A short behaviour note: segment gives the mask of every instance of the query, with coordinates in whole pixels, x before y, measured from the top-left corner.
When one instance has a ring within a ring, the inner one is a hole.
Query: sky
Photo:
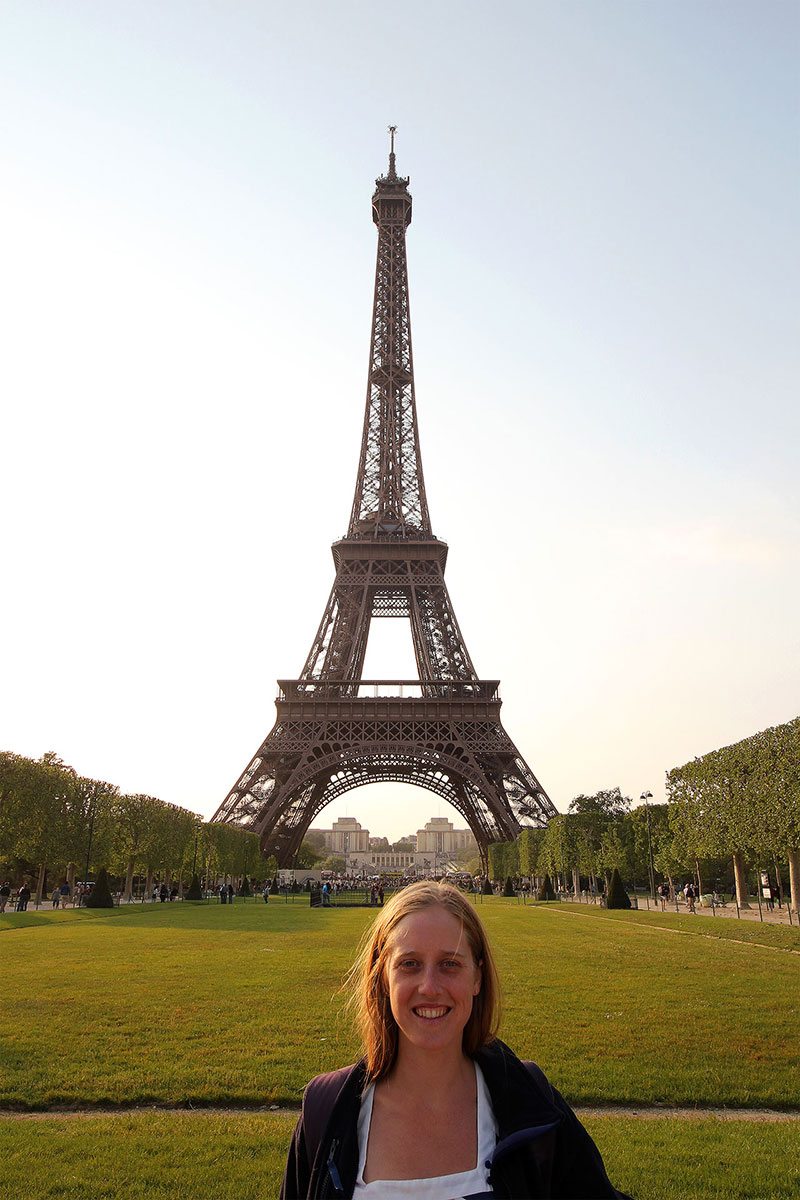
[[[345,532],[354,488],[364,409],[376,241],[369,205],[375,177],[387,168],[388,124],[397,124],[397,164],[415,199],[408,249],[420,446],[434,531],[450,545],[446,582],[478,674],[501,681],[504,725],[559,810],[602,787],[663,800],[666,771],[800,712],[800,422],[798,400],[800,7],[786,0],[425,1],[394,8],[353,0],[278,3],[273,0],[4,0],[0,7],[0,187],[4,230],[0,281],[0,509],[2,524],[0,748],[35,757],[51,749],[82,773],[212,816],[274,722],[275,680],[299,675],[334,578],[329,545]],[[340,797],[315,824],[352,814],[375,835],[401,837],[437,814],[465,822],[429,792],[378,784]],[[392,679],[412,674],[408,629],[383,620],[370,640],[365,674]]]

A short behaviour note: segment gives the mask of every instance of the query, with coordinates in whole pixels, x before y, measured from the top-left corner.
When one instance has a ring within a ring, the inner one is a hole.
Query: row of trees
[[[567,813],[552,819],[544,830],[525,830],[516,841],[490,846],[490,872],[496,880],[516,875],[570,878],[578,892],[581,876],[597,888],[607,887],[614,867],[630,885],[648,884],[652,857],[653,874],[668,881],[673,888],[688,876],[696,879],[702,893],[729,877],[732,865],[740,905],[748,904],[747,866],[769,871],[783,890],[784,867],[788,862],[792,909],[800,908],[800,722],[800,718],[711,753],[670,771],[667,780],[668,803],[632,808],[632,801],[617,788],[574,798]]]
[[[739,896],[745,895],[745,858],[763,865],[773,864],[777,872],[781,861],[788,861],[793,910],[797,911],[800,898],[800,717],[785,724],[770,728],[734,744],[712,752],[669,772],[667,782],[671,820],[678,843],[698,860],[712,855],[732,857]]]
[[[65,878],[74,883],[76,870],[80,878],[103,867],[122,881],[124,898],[130,898],[135,875],[143,879],[148,893],[155,878],[180,887],[195,870],[210,877],[242,877],[259,864],[259,873],[272,876],[277,868],[274,862],[261,863],[257,836],[233,826],[204,822],[199,815],[145,794],[127,795],[110,783],[83,777],[51,752],[36,760],[0,751],[0,866],[10,873],[29,876],[35,881],[37,900],[41,900],[49,875],[51,884]]]

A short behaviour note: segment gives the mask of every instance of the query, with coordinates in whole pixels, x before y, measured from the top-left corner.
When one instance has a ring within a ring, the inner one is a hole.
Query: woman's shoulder
[[[312,1078],[306,1086],[303,1097],[303,1111],[307,1118],[309,1109],[323,1109],[329,1112],[341,1097],[348,1093],[360,1097],[365,1082],[365,1064],[363,1059],[358,1062],[331,1072],[324,1073]]]
[[[503,1042],[498,1037],[478,1052],[475,1058],[486,1077],[491,1092],[503,1090],[504,1095],[517,1094],[521,1091],[537,1101],[539,1105],[558,1111],[560,1097],[540,1067],[534,1061],[521,1059]]]
[[[304,1090],[301,1121],[307,1145],[312,1148],[312,1160],[330,1121],[335,1108],[340,1114],[352,1107],[353,1111],[348,1120],[355,1120],[365,1077],[364,1061],[313,1077]]]
[[[304,1103],[309,1097],[316,1098],[325,1095],[337,1095],[347,1083],[352,1081],[364,1064],[359,1062],[314,1077],[309,1081],[304,1090]]]

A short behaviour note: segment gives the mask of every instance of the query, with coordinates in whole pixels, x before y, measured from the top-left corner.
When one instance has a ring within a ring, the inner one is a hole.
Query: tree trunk
[[[782,907],[784,900],[784,892],[781,871],[777,856],[773,852],[773,860],[775,868],[779,897],[779,906]]]
[[[134,859],[132,858],[128,861],[123,896],[123,901],[130,904],[132,893],[132,889],[134,870]]]
[[[40,864],[38,877],[35,904],[37,908],[41,905],[43,896],[46,873],[46,867],[45,863]]]
[[[66,881],[70,888],[70,895],[74,900],[75,890],[75,863],[71,862],[67,864],[66,875]]]
[[[168,892],[171,892],[172,882],[172,874],[170,869],[167,869],[165,876],[165,885]]]
[[[578,867],[573,867],[573,879],[574,899],[578,900],[580,896],[580,876]]]
[[[735,879],[735,885],[739,908],[744,909],[750,908],[745,868],[741,851],[738,851],[733,854],[733,860]]]
[[[700,863],[696,857],[695,861],[698,886],[698,900],[703,894],[703,890]]]
[[[148,866],[146,880],[144,898],[147,902],[151,898],[153,886],[153,878],[154,872],[152,867]]]
[[[178,892],[178,896],[181,900],[183,897],[183,868],[181,867],[178,878],[178,882],[177,886]]]
[[[796,916],[800,917],[800,848],[793,848],[788,854],[790,879],[791,907]]]

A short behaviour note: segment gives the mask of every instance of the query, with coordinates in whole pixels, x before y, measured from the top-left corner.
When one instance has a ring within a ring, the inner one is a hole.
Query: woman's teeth
[[[416,1015],[425,1019],[434,1019],[445,1015],[448,1010],[446,1007],[424,1007],[419,1007],[414,1009],[415,1015]]]

